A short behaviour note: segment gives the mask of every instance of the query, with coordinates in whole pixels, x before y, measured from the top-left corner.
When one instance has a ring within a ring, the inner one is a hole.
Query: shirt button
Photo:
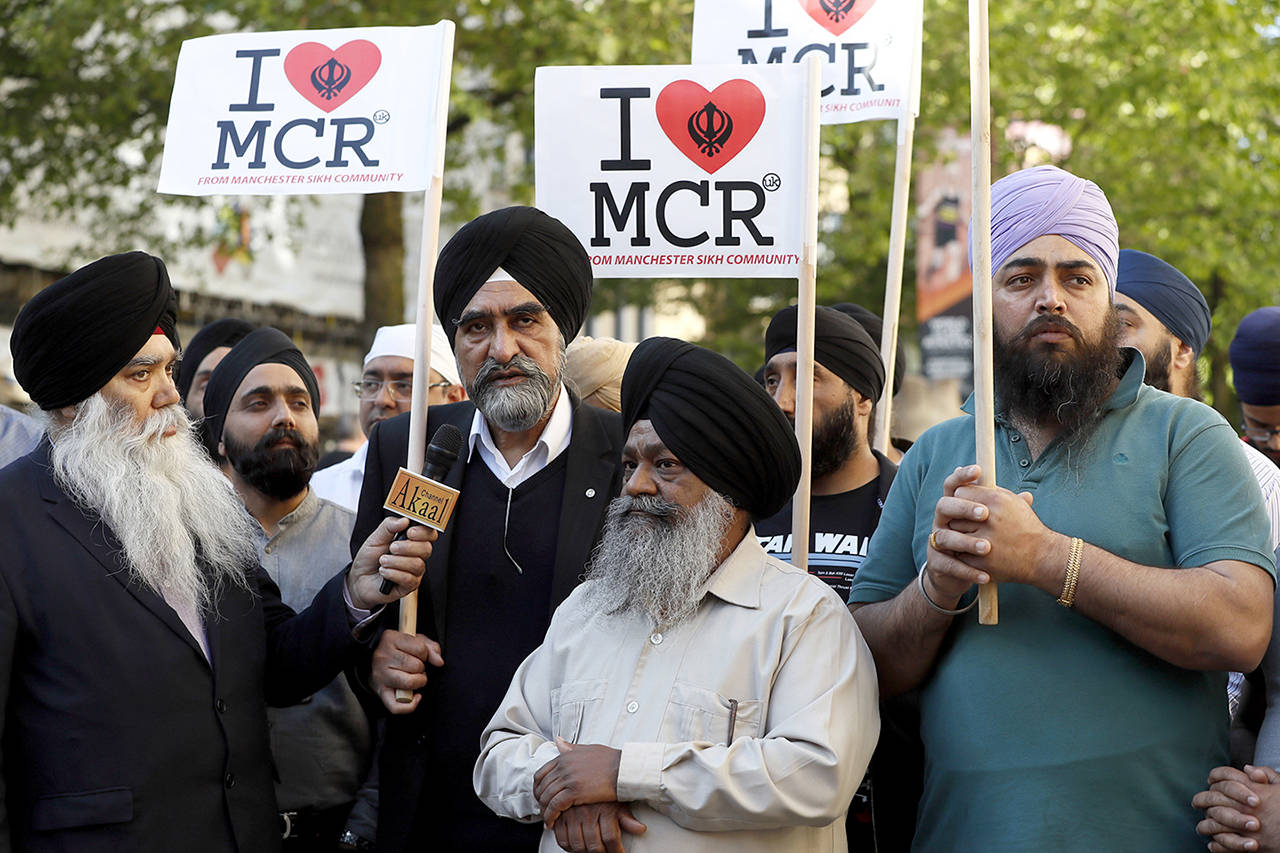
[[[584,495],[588,498],[593,498],[597,491],[593,488],[587,488]]]
[[[271,554],[273,550],[273,546],[266,546],[264,550],[266,554]]]
[[[649,640],[654,646],[661,644],[663,641],[663,635],[659,632],[655,632],[650,636]]]
[[[633,700],[627,704],[626,709],[629,713],[636,713],[639,707],[638,702]]]
[[[1023,459],[1019,461],[1020,468],[1021,467],[1026,468],[1029,464],[1029,460]]]
[[[227,789],[230,789],[234,787],[236,781],[235,777],[233,773],[228,772],[224,778],[224,784]]]
[[[215,708],[217,712],[221,714],[226,713],[228,707],[226,701],[220,698],[215,701]]]
[[[1010,440],[1015,443],[1020,441],[1020,435],[1016,433],[1013,433]]]

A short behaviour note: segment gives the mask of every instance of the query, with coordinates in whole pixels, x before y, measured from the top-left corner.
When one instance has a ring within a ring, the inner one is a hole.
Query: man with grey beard
[[[468,440],[444,481],[462,492],[452,522],[436,544],[419,605],[419,636],[389,630],[382,636],[375,662],[415,655],[434,665],[430,684],[412,704],[396,704],[388,687],[374,683],[396,716],[388,721],[380,762],[381,793],[377,846],[384,853],[412,850],[483,850],[487,853],[527,853],[538,847],[537,829],[496,818],[469,789],[483,723],[496,706],[521,660],[543,639],[553,611],[577,585],[603,523],[608,497],[617,493],[622,440],[618,416],[583,404],[562,384],[566,343],[574,338],[586,316],[593,282],[588,256],[575,236],[560,222],[531,207],[512,207],[486,214],[463,227],[443,248],[437,265],[435,303],[471,401],[429,408],[427,436],[446,423],[456,426]],[[403,415],[379,423],[371,432],[354,542],[383,520],[388,489],[407,455],[409,417]]]
[[[673,338],[652,338],[640,343],[629,361],[622,385],[623,420],[629,431],[623,454],[624,489],[610,505],[605,531],[583,585],[557,610],[543,644],[523,662],[487,728],[473,778],[477,793],[498,815],[543,825],[540,851],[714,851],[798,853],[845,850],[844,816],[876,743],[879,728],[874,664],[841,598],[825,583],[766,554],[752,532],[752,520],[773,515],[792,495],[800,474],[800,452],[787,419],[753,380],[722,356]]]
[[[405,523],[379,527],[349,566],[336,572],[307,609],[295,615],[255,560],[252,522],[234,491],[197,442],[173,381],[177,353],[176,300],[162,261],[140,251],[101,259],[45,288],[21,309],[11,337],[15,374],[40,409],[48,436],[36,449],[0,474],[0,687],[2,691],[4,812],[0,816],[0,850],[45,851],[275,851],[280,847],[264,703],[291,704],[316,691],[368,653],[356,634],[370,611],[418,586],[432,537],[413,530],[406,542],[390,542]],[[379,594],[383,577],[397,585],[392,595]]]

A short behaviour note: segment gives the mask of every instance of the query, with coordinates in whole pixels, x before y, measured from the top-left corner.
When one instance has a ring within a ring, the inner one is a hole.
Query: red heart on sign
[[[834,35],[840,36],[860,20],[877,0],[800,0],[802,6],[811,17]]]
[[[655,107],[660,126],[675,146],[693,162],[710,174],[715,172],[734,158],[752,139],[760,127],[766,111],[765,97],[756,86],[742,78],[725,82],[711,91],[692,81],[681,80],[670,83],[659,94]]]
[[[284,68],[288,80],[301,95],[318,108],[328,113],[345,103],[369,82],[380,67],[381,55],[377,46],[370,41],[361,39],[351,41],[334,50],[316,42],[305,42],[294,47],[285,57]]]

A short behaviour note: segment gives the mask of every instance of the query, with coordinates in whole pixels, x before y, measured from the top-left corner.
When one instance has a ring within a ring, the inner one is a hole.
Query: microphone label
[[[414,473],[401,466],[390,490],[384,508],[411,520],[441,531],[446,529],[460,493],[456,490],[443,484]]]

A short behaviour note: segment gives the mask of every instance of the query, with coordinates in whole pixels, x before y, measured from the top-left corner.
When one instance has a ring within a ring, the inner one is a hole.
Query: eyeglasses
[[[1239,427],[1245,437],[1252,441],[1260,444],[1264,444],[1268,443],[1278,436],[1280,436],[1280,427],[1256,427],[1245,424],[1241,424]]]
[[[389,380],[363,379],[351,383],[357,396],[363,400],[373,400],[380,396],[384,387],[389,386],[393,397],[398,402],[408,402],[412,400],[413,380]]]

